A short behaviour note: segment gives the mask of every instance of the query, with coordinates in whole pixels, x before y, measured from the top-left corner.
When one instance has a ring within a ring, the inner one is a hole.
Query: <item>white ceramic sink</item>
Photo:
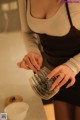
[[[3,112],[4,108],[4,102],[6,97],[14,95],[19,95],[23,97],[23,100],[29,104],[29,109],[28,114],[26,120],[47,120],[43,107],[40,97],[39,99],[32,90],[29,84],[29,79],[33,73],[31,70],[27,70],[18,68],[16,64],[17,64],[18,60],[19,62],[27,52],[24,44],[22,36],[20,32],[15,32],[13,33],[1,33],[0,36],[0,113]]]

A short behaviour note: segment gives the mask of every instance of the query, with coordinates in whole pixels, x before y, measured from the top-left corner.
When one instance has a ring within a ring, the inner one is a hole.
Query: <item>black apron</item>
[[[68,60],[72,57],[76,55],[80,52],[80,31],[78,30],[73,26],[69,10],[68,4],[69,3],[65,2],[65,5],[68,17],[69,22],[71,27],[70,26],[70,30],[66,35],[62,36],[52,36],[45,34],[38,34],[40,38],[41,43],[43,47],[44,52],[46,56],[47,61],[51,66],[55,67],[62,64]],[[59,100],[71,103],[72,104],[80,106],[80,72],[76,77],[76,83],[71,87],[67,89],[65,87],[67,84],[64,85],[61,89],[54,97],[49,100],[43,100],[43,104],[51,103],[54,100]]]
[[[68,60],[72,57],[78,54],[79,52],[80,54],[80,31],[76,29],[73,25],[70,14],[69,10],[68,3],[69,2],[65,1],[65,5],[68,17],[69,22],[71,27],[70,26],[70,30],[66,35],[62,36],[52,36],[45,34],[35,33],[39,35],[40,39],[42,45],[44,50],[45,64],[47,65],[48,62],[48,66],[52,68],[51,69],[57,66],[62,64]],[[70,103],[74,105],[80,106],[80,72],[77,76],[76,74],[76,81],[74,85],[67,89],[65,88],[67,84],[67,83],[63,86],[57,94],[49,100],[42,100],[44,105],[45,104],[52,103],[54,99],[55,100],[64,101]],[[27,2],[27,0],[26,0],[26,4]],[[27,10],[27,5],[26,8]]]

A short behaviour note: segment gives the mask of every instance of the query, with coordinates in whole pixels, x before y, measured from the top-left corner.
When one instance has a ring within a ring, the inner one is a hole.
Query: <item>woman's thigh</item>
[[[56,120],[74,120],[74,106],[65,102],[59,101],[54,101],[54,105],[55,115]],[[79,120],[80,120],[80,119],[79,118]]]
[[[78,106],[76,106],[75,109],[75,120],[80,120],[80,107]]]

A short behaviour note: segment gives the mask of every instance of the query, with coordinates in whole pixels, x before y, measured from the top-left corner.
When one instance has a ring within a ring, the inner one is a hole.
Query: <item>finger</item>
[[[29,58],[27,56],[25,63],[26,61],[26,63],[29,67],[29,68],[35,72],[38,70],[32,65],[32,64]]]
[[[65,74],[61,73],[57,78],[51,87],[51,90],[55,88],[57,85],[58,87],[58,84],[62,81],[65,76]]]
[[[29,57],[30,61],[37,70],[40,70],[40,68],[34,56],[33,55],[30,59]]]
[[[73,78],[72,76],[71,81],[66,87],[67,88],[71,87],[75,82],[76,80],[74,76]]]
[[[20,61],[22,62],[17,63],[18,67],[23,68],[23,66],[21,65],[23,61]]]
[[[59,72],[58,72],[53,76],[57,77],[61,74],[60,70]]]
[[[66,84],[69,79],[69,76],[66,75],[63,80],[59,83],[58,87],[60,88],[65,84]]]
[[[36,59],[39,66],[39,70],[42,65],[42,62],[43,60],[41,56],[40,57],[36,57],[35,55],[35,59]]]
[[[21,62],[18,62],[17,65],[19,67],[21,67]]]
[[[29,69],[29,68],[28,64],[27,66],[24,60],[20,63],[20,67],[22,68]]]
[[[58,67],[54,69],[47,75],[48,80],[49,80],[53,77],[59,72],[61,67]]]

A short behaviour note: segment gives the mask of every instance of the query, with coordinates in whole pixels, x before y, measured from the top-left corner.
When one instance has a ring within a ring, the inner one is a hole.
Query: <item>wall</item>
[[[16,0],[0,0],[0,32],[4,32],[8,31],[6,32],[15,31],[19,31],[20,29],[20,21],[19,16],[18,5],[18,1]]]

